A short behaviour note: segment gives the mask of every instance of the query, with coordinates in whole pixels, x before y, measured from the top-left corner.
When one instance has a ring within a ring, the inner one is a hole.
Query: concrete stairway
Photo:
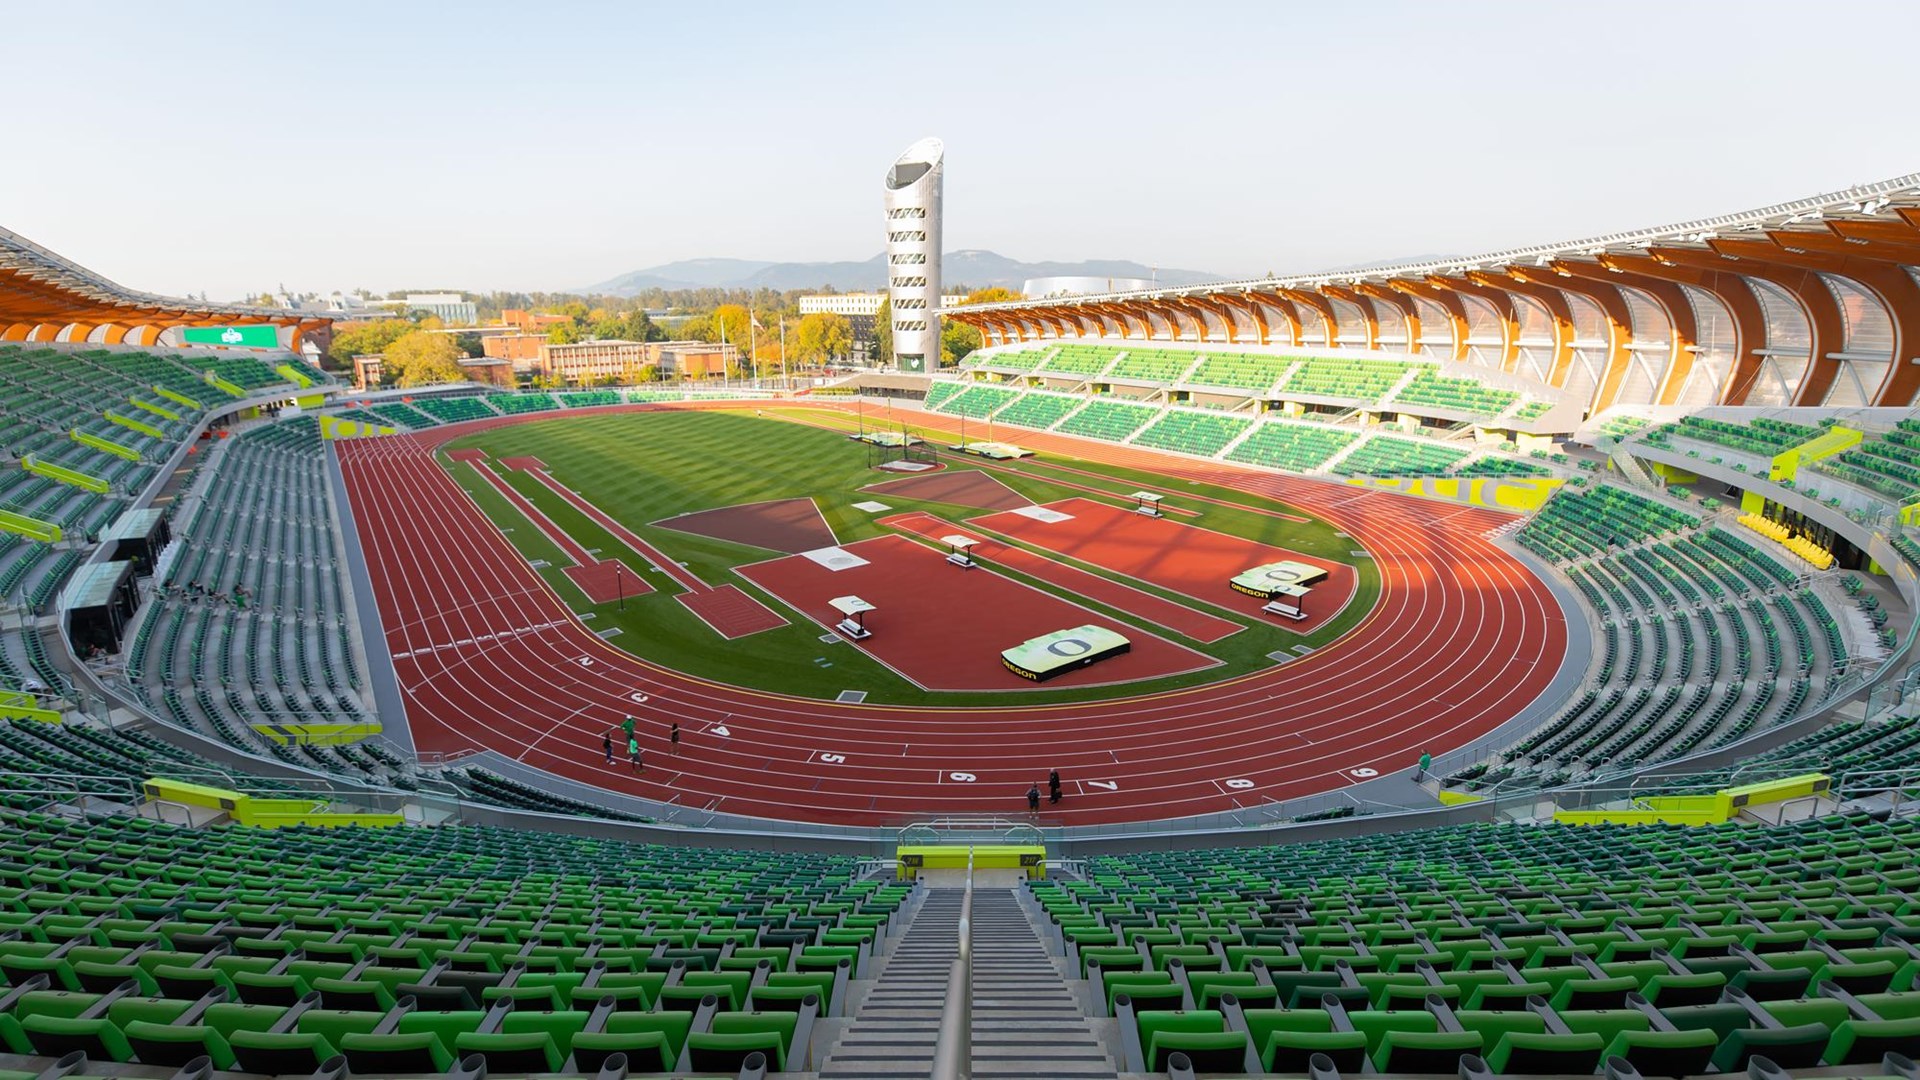
[[[975,889],[973,912],[973,982],[972,1077],[1115,1077],[1112,1060],[1012,889]],[[965,889],[930,889],[847,1028],[818,1069],[822,1080],[886,1080],[927,1075],[932,1063],[950,966],[957,954],[957,929]]]
[[[932,1063],[951,964],[957,954],[957,930],[965,889],[932,889],[918,905],[904,934],[890,949],[875,984],[856,1008],[851,1024],[822,1062],[819,1071],[820,1078],[901,1078],[927,1075]]]
[[[973,912],[973,996],[972,1077],[1116,1077],[1114,1066],[1105,1041],[1099,1037],[1018,899],[1016,889],[975,890]]]

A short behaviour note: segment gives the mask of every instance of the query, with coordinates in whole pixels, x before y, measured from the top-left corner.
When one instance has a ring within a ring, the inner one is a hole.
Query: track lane
[[[1502,723],[1551,679],[1565,641],[1558,608],[1542,583],[1479,534],[1509,518],[1147,452],[1034,434],[1029,445],[1270,495],[1332,520],[1374,556],[1383,577],[1383,598],[1364,624],[1338,643],[1275,669],[1193,690],[1100,704],[925,710],[839,705],[727,687],[667,672],[612,648],[584,629],[434,460],[432,449],[453,436],[521,417],[408,435],[337,443],[378,595],[420,748],[495,747],[534,766],[608,788],[729,812],[833,822],[887,824],[924,811],[1006,811],[1020,805],[1027,783],[1054,765],[1070,780],[1116,782],[1117,792],[1089,791],[1049,816],[1066,823],[1147,819],[1227,809],[1340,787],[1353,768],[1404,769],[1421,748],[1443,751]],[[663,751],[665,719],[680,717],[688,742],[677,761],[657,751],[641,778],[600,763],[599,734],[629,710],[642,717],[651,750]],[[1245,791],[1221,786],[1231,778],[1253,782]],[[975,774],[971,784],[950,781],[953,771]],[[646,707],[629,700],[636,689],[651,697]]]

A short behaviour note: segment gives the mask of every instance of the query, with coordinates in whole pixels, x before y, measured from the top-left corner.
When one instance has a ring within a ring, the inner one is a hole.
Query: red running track
[[[946,563],[941,552],[896,534],[847,544],[841,549],[867,561],[867,565],[831,570],[801,554],[735,568],[737,572],[829,630],[843,618],[829,603],[833,598],[852,594],[876,606],[863,617],[872,636],[851,644],[924,689],[955,691],[1021,691],[1041,687],[1010,672],[1000,661],[1000,651],[1043,634],[1088,624],[1100,625],[1132,640],[1130,652],[1051,679],[1043,687],[1101,686],[1176,675],[1218,665],[1215,659],[980,566],[968,570]]]
[[[1002,566],[1057,587],[1065,591],[1127,613],[1150,624],[1166,628],[1206,644],[1220,640],[1246,629],[1242,624],[1214,616],[991,538],[985,530],[960,527],[928,513],[914,512],[878,519],[878,524],[908,532],[939,542],[949,535],[961,535],[979,541],[970,554],[986,564]]]
[[[1067,824],[1145,820],[1220,811],[1322,792],[1355,782],[1354,770],[1406,770],[1421,749],[1439,753],[1488,733],[1535,699],[1551,680],[1565,651],[1565,625],[1549,588],[1483,535],[1510,516],[1074,438],[1030,432],[1020,440],[1035,449],[1154,471],[1176,484],[1193,479],[1271,496],[1331,521],[1372,554],[1383,578],[1383,596],[1366,619],[1339,642],[1273,669],[1184,691],[1086,704],[922,709],[816,701],[727,686],[667,671],[615,648],[587,631],[436,462],[432,450],[450,438],[501,425],[554,419],[536,416],[498,418],[399,436],[335,442],[415,740],[423,752],[492,748],[538,768],[604,788],[717,811],[816,822],[894,825],[931,812],[1018,812],[1028,785],[1056,766],[1070,794],[1043,820]],[[642,717],[652,764],[640,777],[601,763],[599,735],[629,711]],[[666,721],[678,718],[687,734],[679,757],[664,754]],[[922,413],[921,427],[952,431],[951,418]],[[751,639],[724,646],[751,663]],[[648,411],[659,406],[619,406],[597,411]],[[817,407],[823,423],[843,410]]]
[[[453,459],[467,464],[566,556],[574,564],[563,568],[562,572],[581,589],[592,604],[611,603],[628,597],[649,594],[654,590],[640,575],[629,568],[623,573],[617,560],[597,560],[580,544],[496,473],[479,450],[461,450],[448,455]],[[523,462],[530,459],[509,459]]]
[[[1259,565],[1288,560],[1324,569],[1328,573],[1302,605],[1307,617],[1296,622],[1274,622],[1291,632],[1312,633],[1339,614],[1354,594],[1358,578],[1352,567],[1168,518],[1150,518],[1128,509],[1079,497],[1049,504],[1044,509],[1068,515],[1066,520],[1046,522],[1016,511],[969,518],[967,523],[1212,605],[1255,616],[1267,601],[1234,591],[1228,583],[1234,576]]]

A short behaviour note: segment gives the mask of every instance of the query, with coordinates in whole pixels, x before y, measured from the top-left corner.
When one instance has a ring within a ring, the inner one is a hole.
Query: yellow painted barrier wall
[[[1782,801],[1824,793],[1830,789],[1831,777],[1820,773],[1807,773],[1724,789],[1721,793],[1728,797],[1732,808]]]
[[[364,424],[358,421],[342,419],[332,414],[324,414],[318,417],[321,437],[327,440],[346,438],[377,437],[396,434],[397,430],[394,426]]]
[[[1722,823],[1730,820],[1743,808],[1822,794],[1829,789],[1832,780],[1826,774],[1807,773],[1728,788],[1706,795],[1652,797],[1640,800],[1632,808],[1588,811],[1555,811],[1554,822],[1561,824],[1581,825],[1602,824],[1670,824],[1691,826]]]
[[[59,541],[64,536],[63,531],[57,524],[30,517],[9,510],[0,510],[0,532],[14,533],[39,542],[50,543]]]
[[[138,451],[93,434],[75,429],[70,432],[70,438],[74,441],[124,459],[137,462],[143,459]]]
[[[250,726],[259,734],[282,745],[340,746],[358,742],[384,730],[378,721],[360,723],[301,723],[279,724],[256,723]]]
[[[1862,432],[1839,425],[1834,425],[1821,435],[1789,449],[1773,458],[1770,467],[1769,478],[1775,481],[1795,479],[1800,465],[1833,456],[1860,443],[1864,437]]]
[[[247,395],[244,388],[220,376],[211,370],[204,374],[204,381],[209,385],[235,398],[243,398]]]
[[[136,408],[172,421],[179,421],[182,417],[177,413],[159,405],[135,398],[129,398],[130,403]]]
[[[1695,826],[1721,823],[1728,819],[1711,810],[1698,811],[1626,809],[1594,811],[1557,811],[1554,816],[1555,823],[1569,825],[1592,825],[1605,824],[1638,825],[1665,824]]]
[[[237,792],[184,781],[150,777],[142,786],[149,798],[231,811],[237,806],[237,801],[248,797]]]
[[[68,485],[99,494],[106,494],[111,488],[106,480],[65,467],[42,461],[35,455],[29,454],[21,462],[28,471]],[[76,441],[86,441],[75,433]],[[140,460],[136,453],[132,460]]]
[[[897,848],[897,878],[910,881],[922,869],[965,869],[968,864],[969,848],[964,845],[903,845]],[[1045,878],[1045,847],[1040,845],[975,845],[971,849],[975,869],[1023,869],[1029,878]]]
[[[41,708],[38,699],[32,694],[22,691],[0,690],[0,719],[19,720],[59,724],[62,718],[58,711]]]
[[[271,828],[302,826],[339,827],[349,826],[376,827],[395,827],[404,823],[403,815],[317,809],[312,801],[263,799],[243,796],[233,815],[236,823],[246,827]]]
[[[314,800],[298,799],[263,799],[224,789],[165,778],[149,778],[142,787],[149,798],[228,811],[235,823],[248,827],[273,828],[303,825],[329,827],[356,825],[367,827],[391,827],[405,824],[402,814],[353,811],[335,811]]]
[[[286,381],[301,389],[309,387],[313,384],[313,380],[290,364],[281,364],[275,368],[276,373],[281,375]]]
[[[1538,510],[1565,481],[1557,477],[1350,477],[1347,482],[1351,485],[1398,492],[1411,495],[1449,500],[1476,506],[1519,512]]]
[[[164,436],[160,430],[138,419],[121,414],[111,410],[105,410],[103,414],[104,418],[113,423],[143,435],[162,440]]]
[[[199,401],[178,392],[162,386],[154,385],[151,389],[160,396],[170,401],[198,410],[204,408]]]

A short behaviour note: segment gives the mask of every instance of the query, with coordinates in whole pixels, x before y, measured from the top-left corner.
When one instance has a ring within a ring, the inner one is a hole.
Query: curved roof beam
[[[1269,325],[1264,306],[1246,295],[1222,292],[1211,297],[1225,308],[1245,313],[1254,326],[1258,344],[1264,346],[1269,344]]]
[[[1653,254],[1606,253],[1598,257],[1602,265],[1621,268],[1632,279],[1660,280],[1699,288],[1716,298],[1728,312],[1734,332],[1734,358],[1723,385],[1717,390],[1716,401],[1734,406],[1743,403],[1763,363],[1759,351],[1766,346],[1767,336],[1764,311],[1746,280],[1737,273],[1666,262],[1657,251]],[[1692,360],[1689,354],[1683,361],[1691,370]]]
[[[1808,320],[1811,344],[1806,372],[1801,379],[1793,405],[1822,405],[1838,375],[1840,363],[1827,355],[1844,349],[1844,319],[1830,290],[1814,272],[1762,258],[1742,256],[1776,250],[1770,243],[1759,242],[1758,253],[1751,247],[1752,241],[1733,242],[1711,239],[1707,240],[1708,253],[1696,253],[1695,265],[1707,264],[1709,259],[1719,258],[1727,268],[1751,278],[1767,281],[1788,292]],[[1687,253],[1687,249],[1671,249],[1668,254],[1677,260]]]
[[[1319,290],[1326,297],[1338,299],[1353,305],[1361,313],[1366,339],[1364,347],[1369,350],[1379,349],[1380,330],[1379,323],[1371,304],[1362,298],[1357,292],[1329,284],[1321,286]]]
[[[1440,307],[1447,316],[1452,340],[1449,359],[1457,362],[1466,360],[1469,325],[1463,304],[1458,295],[1450,290],[1433,285],[1424,279],[1392,278],[1386,283],[1389,287],[1411,296],[1427,300]],[[1417,354],[1421,344],[1416,340],[1409,343],[1409,352]]]
[[[1277,294],[1290,300],[1296,305],[1296,313],[1302,308],[1309,310],[1321,321],[1327,347],[1336,348],[1341,346],[1337,317],[1329,301],[1317,292],[1310,289],[1280,289]]]
[[[1631,318],[1624,298],[1612,284],[1576,278],[1571,271],[1556,265],[1546,267],[1510,268],[1509,272],[1525,281],[1558,289],[1568,294],[1581,296],[1598,306],[1607,323],[1609,338],[1605,365],[1595,385],[1588,407],[1589,413],[1597,413],[1612,405],[1623,381],[1630,356],[1628,348],[1632,341]]]
[[[1888,372],[1870,399],[1876,405],[1903,407],[1911,405],[1920,386],[1920,366],[1905,362],[1920,354],[1920,287],[1901,261],[1894,258],[1873,258],[1841,238],[1825,233],[1768,232],[1773,243],[1781,249],[1774,261],[1828,273],[1855,282],[1878,303],[1888,318],[1894,336]]]
[[[1678,285],[1666,280],[1635,274],[1600,263],[1590,264],[1568,259],[1554,264],[1587,279],[1631,287],[1647,293],[1662,310],[1669,324],[1669,353],[1660,382],[1654,389],[1653,404],[1668,405],[1675,403],[1694,362],[1691,347],[1698,344],[1698,321],[1691,304]]]
[[[1466,278],[1430,275],[1426,281],[1434,287],[1476,297],[1490,304],[1499,320],[1502,340],[1499,367],[1501,371],[1512,372],[1519,356],[1519,322],[1511,292],[1503,288],[1487,286]],[[1469,337],[1471,330],[1470,322],[1467,329]]]

